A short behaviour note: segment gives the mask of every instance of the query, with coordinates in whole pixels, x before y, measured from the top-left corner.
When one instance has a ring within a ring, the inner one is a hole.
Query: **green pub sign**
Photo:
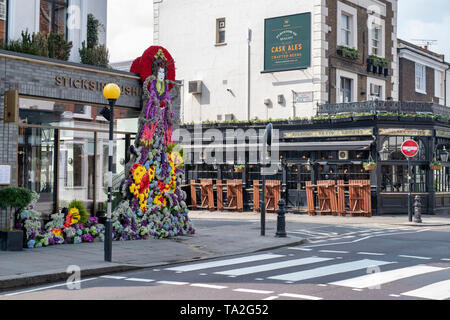
[[[290,70],[303,69],[310,67],[311,63],[311,13],[304,13],[294,15],[265,19],[265,51],[264,72],[286,71]]]

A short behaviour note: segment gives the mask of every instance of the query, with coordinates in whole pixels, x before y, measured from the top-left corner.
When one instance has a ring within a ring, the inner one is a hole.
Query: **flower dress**
[[[158,82],[154,76],[149,76],[143,85],[148,101],[139,118],[139,128],[134,147],[132,147],[128,173],[122,188],[122,194],[125,198],[113,213],[113,230],[114,238],[120,240],[140,239],[149,237],[164,238],[196,233],[188,216],[188,209],[185,202],[186,194],[181,188],[182,179],[184,174],[182,157],[172,139],[174,119],[174,113],[172,107],[172,99],[169,89],[169,81]]]

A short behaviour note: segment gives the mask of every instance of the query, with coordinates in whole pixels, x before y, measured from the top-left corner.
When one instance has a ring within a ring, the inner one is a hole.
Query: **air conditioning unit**
[[[188,85],[188,89],[189,93],[194,94],[201,94],[202,92],[202,82],[201,80],[198,80],[194,81],[189,81]]]
[[[225,114],[225,121],[230,121],[234,120],[234,115],[232,114]]]
[[[339,160],[348,160],[349,158],[349,151],[340,151],[339,150],[338,155]]]

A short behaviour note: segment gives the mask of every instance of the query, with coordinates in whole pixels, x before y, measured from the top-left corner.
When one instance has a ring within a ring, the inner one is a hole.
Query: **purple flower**
[[[84,234],[83,236],[82,234],[82,238],[83,242],[88,242],[92,243],[94,241],[94,237],[93,239],[92,235],[88,234]]]

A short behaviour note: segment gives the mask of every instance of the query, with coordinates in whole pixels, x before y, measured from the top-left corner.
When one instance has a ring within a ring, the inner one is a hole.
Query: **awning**
[[[368,150],[375,140],[364,140],[362,141],[342,141],[320,142],[286,142],[276,143],[272,145],[272,148],[279,148],[279,151],[355,151]],[[192,152],[203,152],[205,149],[219,151],[221,150],[226,151],[258,151],[259,144],[213,144],[195,145],[181,145],[185,151]]]

